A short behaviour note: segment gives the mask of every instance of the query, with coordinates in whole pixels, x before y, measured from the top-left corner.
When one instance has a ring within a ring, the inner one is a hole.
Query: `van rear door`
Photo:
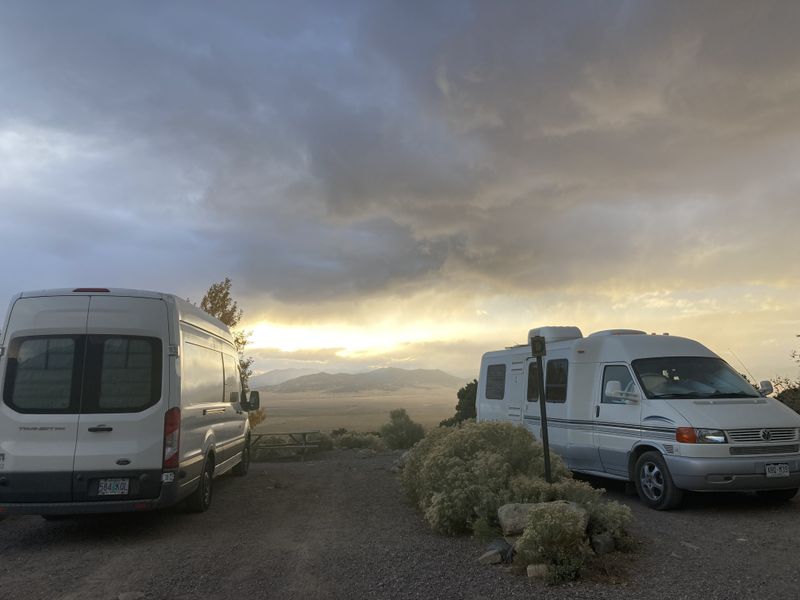
[[[19,298],[12,306],[3,341],[5,350],[0,360],[3,400],[0,404],[0,475],[5,481],[0,487],[0,503],[33,502],[69,502],[72,496],[72,476],[78,423],[86,324],[89,298],[73,296]]]
[[[92,296],[88,314],[84,389],[78,426],[74,465],[73,501],[155,498],[160,494],[163,457],[164,417],[168,400],[168,379],[166,375],[168,320],[166,304],[160,299],[111,296]]]

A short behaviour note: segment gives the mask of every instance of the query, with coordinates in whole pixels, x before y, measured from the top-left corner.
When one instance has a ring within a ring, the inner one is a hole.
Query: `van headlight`
[[[697,443],[728,443],[728,441],[725,432],[721,430],[707,429],[696,429],[697,439]]]

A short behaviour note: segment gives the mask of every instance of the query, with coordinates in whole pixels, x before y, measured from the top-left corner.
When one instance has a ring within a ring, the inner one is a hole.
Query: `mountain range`
[[[456,390],[465,383],[462,379],[439,370],[423,369],[380,368],[369,372],[352,374],[346,373],[330,373],[322,372],[302,375],[274,385],[265,384],[266,378],[259,376],[253,378],[250,383],[251,388],[276,393],[297,393],[306,392],[329,393],[353,393],[375,391],[395,391],[407,388],[449,387]]]

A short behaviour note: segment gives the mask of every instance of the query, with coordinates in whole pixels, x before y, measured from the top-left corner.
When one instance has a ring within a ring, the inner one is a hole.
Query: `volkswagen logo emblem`
[[[771,439],[771,432],[767,429],[762,429],[760,432],[760,436],[762,440],[766,441],[770,441]]]

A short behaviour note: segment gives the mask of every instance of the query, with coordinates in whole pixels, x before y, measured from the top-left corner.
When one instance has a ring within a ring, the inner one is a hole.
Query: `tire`
[[[199,513],[207,511],[210,507],[213,494],[213,480],[214,466],[212,456],[207,456],[204,462],[203,470],[196,490],[187,498],[186,503],[187,509],[191,512],[195,512]]]
[[[675,486],[663,456],[659,452],[649,451],[642,454],[636,462],[635,467],[634,480],[639,498],[648,507],[657,510],[667,510],[677,507],[681,502],[683,495],[683,491]]]
[[[69,519],[71,515],[48,514],[39,515],[45,520],[51,522],[63,521]]]
[[[244,476],[248,474],[250,463],[250,440],[251,439],[247,438],[245,445],[242,451],[241,461],[232,469],[232,473],[236,476]]]
[[[757,491],[756,494],[759,498],[772,503],[780,503],[787,502],[793,498],[798,492],[798,488],[792,488],[790,489],[766,490]]]

